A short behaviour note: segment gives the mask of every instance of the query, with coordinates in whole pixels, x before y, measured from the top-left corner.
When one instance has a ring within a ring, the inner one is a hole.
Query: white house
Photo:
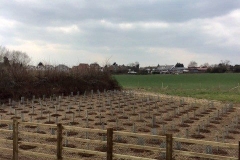
[[[176,65],[158,65],[155,72],[157,71],[161,74],[170,73],[172,69],[173,70],[175,66]]]

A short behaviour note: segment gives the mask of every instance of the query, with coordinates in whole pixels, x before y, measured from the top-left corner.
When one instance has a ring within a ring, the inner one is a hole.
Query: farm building
[[[196,67],[188,67],[189,73],[206,73],[208,68]]]
[[[184,67],[174,67],[171,71],[171,73],[184,73],[188,72],[188,69]]]

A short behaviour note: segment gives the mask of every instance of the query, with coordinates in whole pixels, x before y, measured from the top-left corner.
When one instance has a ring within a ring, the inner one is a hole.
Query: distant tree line
[[[236,65],[232,66],[233,65],[226,66],[222,64],[219,64],[212,67],[209,67],[207,71],[209,73],[225,73],[227,72],[240,73],[240,65]]]
[[[218,64],[214,64],[210,65],[209,63],[205,63],[201,65],[198,66],[198,63],[195,61],[190,61],[190,62],[187,67],[190,68],[207,68],[207,73],[240,73],[240,65],[230,65],[230,61],[228,60],[220,60],[222,61]],[[125,74],[129,72],[129,71],[133,71],[138,72],[135,74],[149,74],[149,72],[145,69],[140,69],[139,66],[140,66],[138,62],[132,63],[127,64],[129,65],[119,65],[115,62],[111,65],[105,66],[105,69],[107,69],[113,74]],[[184,64],[179,62],[178,61],[175,65],[175,68],[184,68]],[[151,70],[154,69],[149,66],[150,67],[144,67]],[[160,66],[160,65],[156,66],[154,67],[156,68]],[[159,73],[157,72],[156,72],[157,74]],[[151,73],[153,73],[152,71]]]
[[[207,72],[210,73],[224,73],[229,72],[236,73],[240,73],[240,65],[237,65],[239,64],[232,66],[234,65],[230,65],[230,61],[226,60],[225,61],[221,61],[219,64],[213,65],[212,66],[208,68]]]
[[[233,66],[234,65],[230,65],[230,61],[228,60],[220,60],[222,61],[218,64],[210,65],[207,63],[202,64],[204,65],[200,65],[200,67],[207,68],[207,73],[228,73],[226,72],[231,73],[240,73],[240,65],[237,64]],[[189,67],[197,67],[197,63],[195,61],[191,61],[188,66]],[[178,62],[175,67],[180,64]]]

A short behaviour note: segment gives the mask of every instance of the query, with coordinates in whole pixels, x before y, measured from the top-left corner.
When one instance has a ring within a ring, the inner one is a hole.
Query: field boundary
[[[0,124],[4,123],[8,124],[12,124],[13,128],[8,130],[6,129],[1,129],[0,132],[12,133],[12,140],[0,139],[0,141],[5,143],[12,144],[12,148],[0,148],[1,151],[8,151],[12,152],[12,160],[18,160],[19,154],[33,156],[41,157],[45,157],[60,160],[76,160],[76,158],[66,157],[64,156],[63,151],[67,151],[80,153],[97,155],[99,156],[106,157],[107,160],[111,160],[114,158],[124,158],[136,160],[153,160],[153,159],[141,157],[132,156],[128,155],[116,154],[113,152],[114,147],[125,147],[133,149],[148,150],[155,152],[165,153],[166,160],[173,160],[173,153],[175,154],[187,156],[195,156],[202,158],[217,159],[240,160],[240,142],[237,144],[224,143],[183,138],[173,137],[172,134],[166,134],[166,136],[151,135],[147,134],[134,133],[118,131],[114,131],[113,128],[109,128],[106,130],[85,128],[68,126],[62,125],[61,123],[57,124],[46,124],[27,122],[20,122],[14,118],[13,121],[4,120],[0,120]],[[226,156],[203,153],[193,152],[178,150],[173,149],[173,142],[177,142],[193,144],[208,145],[225,148],[238,150],[238,157],[230,157]],[[127,144],[115,142],[113,140],[113,135],[124,136],[131,136],[140,137],[148,139],[154,139],[161,140],[166,142],[166,146],[165,148],[145,146],[143,145]],[[84,142],[88,143],[89,142],[97,144],[101,144],[106,146],[106,152],[97,151],[82,149],[78,148],[78,149],[66,147],[62,145],[63,138],[68,139],[72,139],[76,141]],[[98,133],[105,134],[107,138],[106,140],[95,140],[79,138],[69,137],[63,137],[63,129],[72,129],[81,131]],[[27,125],[46,126],[51,127],[57,129],[56,135],[45,135],[36,133],[26,132],[18,132],[18,124]],[[57,140],[56,145],[52,145],[36,143],[19,141],[18,134],[26,134],[30,136],[37,136],[47,138],[51,138],[55,137]],[[23,144],[31,144],[37,146],[55,149],[55,155],[22,150],[18,148],[20,143]]]

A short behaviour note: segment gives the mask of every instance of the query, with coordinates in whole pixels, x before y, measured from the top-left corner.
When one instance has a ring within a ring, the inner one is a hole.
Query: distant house
[[[89,69],[90,66],[89,65],[84,63],[80,63],[78,67],[78,69],[82,70],[86,70]]]
[[[37,70],[45,70],[45,67],[41,61],[37,66],[36,69]]]
[[[73,66],[71,70],[74,72],[78,72],[76,73],[81,74],[88,72],[86,71],[89,71],[90,67],[89,64],[83,63],[81,63],[77,66]]]
[[[88,64],[84,63],[80,63],[78,66],[74,66],[72,67],[72,71],[75,71],[84,72],[88,70],[90,66]]]
[[[44,66],[45,70],[54,70],[55,69],[53,65],[46,65]]]
[[[123,65],[119,65],[115,63],[116,64],[113,64],[109,66],[106,66],[102,69],[108,71],[111,73],[117,74],[121,74],[128,73],[128,69],[129,70],[127,66]]]
[[[156,71],[156,70],[159,65],[157,66],[150,66],[142,68],[140,69],[143,70],[144,70],[148,72],[148,73],[152,73]]]
[[[111,73],[116,73],[116,72],[118,68],[119,67],[115,65],[111,65],[109,66],[105,66],[103,69],[103,70],[108,71]]]
[[[185,73],[189,72],[187,68],[183,67],[174,67],[171,71],[171,73],[180,74],[181,73]]]
[[[175,65],[159,65],[159,64],[156,66],[150,66],[142,68],[140,69],[143,70],[149,73],[154,74],[166,74],[179,73],[183,73],[188,72],[187,68],[183,67],[175,67]]]
[[[128,73],[129,74],[137,74],[137,72],[129,70]]]
[[[37,66],[29,65],[27,66],[27,70],[37,70],[41,71],[50,70],[54,70],[55,69],[54,66],[50,65],[44,65],[41,61],[40,64],[39,62]]]
[[[160,73],[161,74],[166,74],[171,73],[175,66],[176,65],[158,65],[156,69],[156,71]]]
[[[201,73],[206,73],[208,68],[200,68],[202,67],[198,68],[198,72]]]
[[[32,65],[28,65],[27,68],[27,70],[37,70],[37,67]]]
[[[201,67],[188,67],[189,73],[206,73],[208,68],[204,67],[203,68]]]
[[[58,71],[62,71],[65,72],[69,71],[69,67],[63,64],[60,64],[54,68]]]
[[[91,64],[90,65],[90,69],[94,69],[95,70],[100,71],[101,69],[100,65],[97,63],[93,63]]]
[[[198,68],[200,67],[188,67],[189,73],[198,73]]]
[[[127,70],[130,71],[138,73],[139,72],[139,68],[140,66],[138,62],[136,63],[131,63],[127,66]]]

